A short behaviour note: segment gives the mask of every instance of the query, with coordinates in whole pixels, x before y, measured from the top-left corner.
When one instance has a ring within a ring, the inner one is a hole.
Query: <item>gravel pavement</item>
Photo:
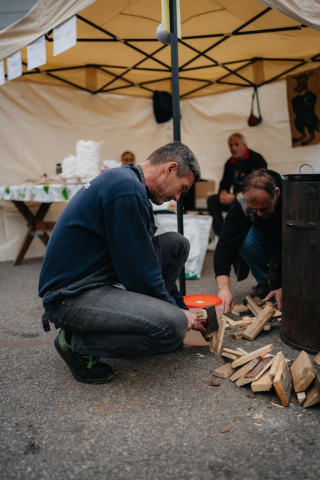
[[[1,373],[0,396],[0,479],[68,479],[85,480],[202,479],[215,480],[320,479],[320,404],[308,409],[299,406],[294,394],[289,408],[281,408],[279,400],[274,392],[252,394],[250,386],[239,388],[228,379],[218,379],[220,387],[208,386],[213,370],[226,362],[221,356],[213,356],[206,347],[187,347],[176,353],[135,358],[131,360],[109,360],[117,375],[110,384],[90,386],[76,382],[53,348],[53,340],[57,332],[44,333],[41,324],[42,309],[40,300],[37,296],[37,285],[42,259],[25,260],[21,266],[13,267],[9,262],[0,264],[1,290],[0,343]],[[224,345],[230,348],[239,347],[252,351],[268,343],[273,343],[275,353],[281,349],[287,358],[294,359],[299,354],[280,340],[280,326],[276,321],[270,331],[261,333],[253,342],[242,340],[236,341],[226,332]],[[187,293],[217,293],[212,266],[212,252],[208,252],[201,280],[187,281]],[[237,304],[249,293],[255,281],[252,277],[238,284],[232,281]],[[230,430],[221,434],[223,428]]]

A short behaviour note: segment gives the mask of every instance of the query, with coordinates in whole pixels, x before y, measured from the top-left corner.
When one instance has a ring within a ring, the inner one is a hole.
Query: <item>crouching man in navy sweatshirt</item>
[[[145,162],[136,166],[131,165],[106,171],[85,185],[70,201],[59,218],[50,237],[39,281],[39,295],[42,299],[45,310],[43,324],[46,331],[50,330],[49,321],[61,330],[54,343],[58,352],[78,381],[90,383],[105,383],[113,378],[112,366],[98,361],[99,357],[118,358],[173,351],[180,347],[188,330],[194,329],[205,332],[205,328],[186,307],[175,282],[189,255],[189,241],[182,235],[172,232],[154,236],[156,230],[150,200],[158,205],[173,199],[177,201],[182,193],[188,190],[201,174],[197,159],[187,146],[177,142],[164,146],[153,152]]]

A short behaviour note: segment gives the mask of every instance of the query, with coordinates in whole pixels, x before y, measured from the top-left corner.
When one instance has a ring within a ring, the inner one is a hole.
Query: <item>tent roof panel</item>
[[[96,67],[95,83],[97,91],[110,82],[106,88],[124,95],[152,96],[153,90],[162,88],[171,92],[171,82],[163,79],[169,77],[171,60],[170,47],[161,45],[156,39],[156,29],[161,20],[161,4],[159,0],[96,0],[40,0],[26,17],[0,33],[0,58],[4,58],[18,49],[22,49],[22,61],[27,63],[26,45],[74,14],[78,14],[77,27],[78,45],[57,56],[52,56],[53,48],[52,33],[46,43],[47,63],[35,71],[29,73],[24,66],[23,81],[53,83],[68,81],[82,88],[87,88],[88,68]],[[253,85],[254,79],[252,63],[263,57],[265,81],[270,81],[291,69],[302,69],[316,67],[318,63],[306,63],[300,61],[311,59],[320,53],[320,32],[306,28],[300,28],[302,8],[297,7],[297,0],[272,0],[265,2],[254,0],[185,0],[181,2],[182,40],[179,44],[180,87],[181,95],[196,96],[228,90],[240,85]],[[272,2],[287,8],[289,3],[300,12],[295,16],[288,17],[262,4]],[[320,28],[320,19],[316,27]],[[143,84],[139,87],[130,85]]]

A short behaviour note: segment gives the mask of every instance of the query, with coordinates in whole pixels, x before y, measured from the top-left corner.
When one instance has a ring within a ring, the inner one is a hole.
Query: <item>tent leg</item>
[[[178,49],[177,26],[177,13],[176,0],[170,0],[170,31],[171,59],[172,96],[173,118],[173,137],[174,141],[181,141],[180,109],[179,77]],[[181,196],[177,205],[177,210],[178,232],[183,235],[184,231],[183,226],[183,197]],[[180,291],[182,295],[186,295],[185,269],[184,266],[180,273]]]

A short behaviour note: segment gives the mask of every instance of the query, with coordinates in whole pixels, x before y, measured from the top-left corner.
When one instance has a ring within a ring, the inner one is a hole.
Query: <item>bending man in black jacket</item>
[[[230,273],[231,267],[238,254],[238,280],[245,279],[250,268],[258,283],[255,294],[264,299],[269,290],[264,274],[268,274],[268,266],[270,259],[281,256],[282,233],[282,179],[279,174],[271,170],[260,169],[253,172],[244,180],[242,187],[243,194],[238,195],[227,216],[214,256],[214,266],[219,292],[219,296],[223,301],[222,314],[233,310],[234,300],[230,288]],[[278,309],[281,310],[282,288],[269,293],[265,300],[275,297]],[[244,276],[239,268],[241,264],[248,268]]]
[[[234,133],[228,138],[228,143],[232,157],[227,161],[225,165],[223,177],[220,184],[219,193],[208,198],[208,207],[210,214],[213,218],[213,229],[216,235],[220,236],[224,220],[223,221],[222,211],[228,211],[237,196],[241,193],[243,181],[254,169],[267,168],[267,163],[261,155],[248,148],[245,138],[241,133]],[[233,193],[229,192],[233,186]]]

